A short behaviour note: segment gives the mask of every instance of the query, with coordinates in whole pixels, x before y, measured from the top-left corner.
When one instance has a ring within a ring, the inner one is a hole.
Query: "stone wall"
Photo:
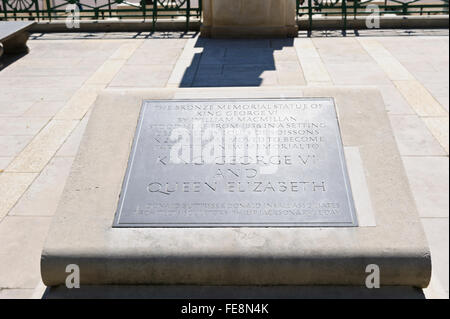
[[[297,33],[295,0],[205,0],[203,3],[203,17],[202,36],[209,37],[294,37]]]

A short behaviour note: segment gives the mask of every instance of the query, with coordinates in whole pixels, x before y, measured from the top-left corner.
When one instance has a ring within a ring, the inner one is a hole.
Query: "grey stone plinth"
[[[64,285],[67,275],[65,271],[68,264],[77,264],[80,268],[82,285],[134,284],[193,285],[346,285],[363,286],[367,276],[366,265],[377,264],[381,272],[381,285],[427,287],[431,274],[430,253],[405,174],[380,93],[374,89],[360,88],[284,88],[279,88],[120,90],[105,90],[97,100],[50,231],[42,255],[41,270],[44,283],[49,286]],[[344,148],[350,151],[347,161],[360,226],[348,228],[112,228],[122,184],[143,99],[173,99],[200,98],[214,98],[333,97],[336,102]]]

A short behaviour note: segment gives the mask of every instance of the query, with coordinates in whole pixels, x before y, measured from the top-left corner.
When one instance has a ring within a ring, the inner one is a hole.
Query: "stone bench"
[[[0,56],[4,53],[9,54],[13,54],[27,52],[28,50],[26,43],[29,37],[28,31],[35,22],[29,21],[0,21]]]

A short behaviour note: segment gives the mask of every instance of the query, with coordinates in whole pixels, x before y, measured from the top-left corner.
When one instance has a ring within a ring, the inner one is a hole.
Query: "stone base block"
[[[381,95],[377,90],[365,88],[290,87],[286,88],[169,89],[139,90],[105,90],[97,100],[48,236],[42,255],[41,269],[43,282],[48,286],[65,285],[67,264],[75,264],[80,267],[81,285],[239,285],[259,286],[264,285],[338,285],[365,286],[367,265],[379,266],[381,286],[404,286],[427,287],[431,274],[430,253]],[[281,227],[249,228],[244,227],[212,228],[112,228],[143,99],[177,99],[232,98],[332,97],[335,101],[358,220],[358,227]]]
[[[230,38],[279,37],[296,37],[298,29],[296,19],[296,0],[205,0],[203,3],[203,26],[200,33],[204,37]]]

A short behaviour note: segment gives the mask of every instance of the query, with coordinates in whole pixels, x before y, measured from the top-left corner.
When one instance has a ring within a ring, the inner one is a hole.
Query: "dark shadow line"
[[[0,71],[4,70],[6,68],[10,65],[17,61],[28,54],[28,52],[23,52],[25,53],[13,54],[3,54],[0,58]]]

